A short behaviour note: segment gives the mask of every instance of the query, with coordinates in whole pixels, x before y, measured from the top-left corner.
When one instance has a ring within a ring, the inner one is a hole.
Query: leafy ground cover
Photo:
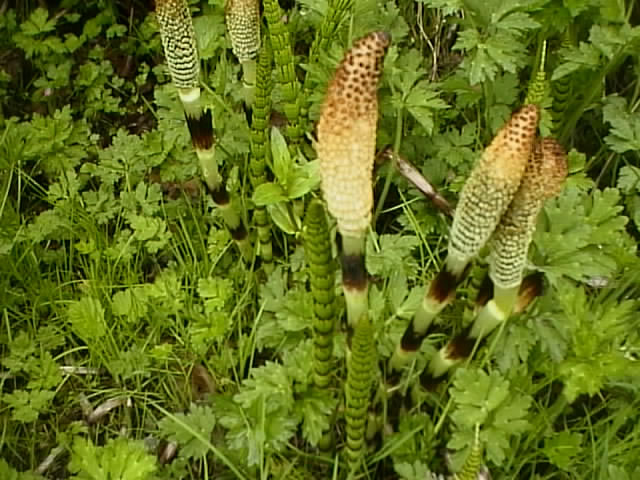
[[[640,225],[640,59],[639,9],[635,2],[594,1],[312,0],[262,2],[263,49],[254,68],[236,59],[226,30],[224,0],[189,1],[199,54],[202,101],[213,117],[216,160],[231,207],[208,193],[191,140],[181,101],[168,72],[154,7],[141,0],[34,1],[0,2],[0,427],[0,479],[22,479],[321,478],[346,478],[355,451],[345,434],[355,422],[363,421],[363,463],[350,473],[355,478],[423,480],[433,474],[455,475],[470,455],[485,464],[493,479],[640,479],[640,263],[636,251]],[[423,295],[446,257],[450,218],[399,173],[385,154],[377,157],[372,225],[366,236],[365,258],[368,275],[368,322],[352,336],[346,324],[334,220],[322,214],[319,173],[313,140],[328,82],[352,41],[376,30],[391,35],[379,85],[377,152],[390,150],[411,162],[452,206],[486,144],[535,88],[541,108],[540,134],[557,138],[568,151],[569,175],[559,196],[544,203],[526,265],[542,279],[543,292],[528,308],[509,319],[438,385],[422,388],[421,373],[441,347],[469,326],[476,291],[487,268],[484,254],[476,262],[438,328],[422,343],[418,356],[394,374],[388,364]],[[375,372],[369,408],[345,411],[345,390],[358,397],[358,375]],[[246,242],[228,225],[229,207],[248,225]],[[347,373],[347,358],[361,351],[366,359]],[[327,314],[324,319],[315,302],[326,289]],[[475,470],[463,478],[487,478],[486,469]],[[317,337],[319,321],[334,322]]]

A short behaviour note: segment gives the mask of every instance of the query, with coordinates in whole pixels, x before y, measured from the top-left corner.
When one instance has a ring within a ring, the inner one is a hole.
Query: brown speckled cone
[[[492,251],[489,263],[489,274],[494,284],[502,288],[511,288],[520,284],[525,266],[528,249],[535,227],[537,218],[545,200],[557,194],[561,189],[568,172],[566,154],[555,139],[547,138],[536,142],[519,188],[492,237]]]
[[[182,89],[194,88],[198,86],[199,62],[194,29],[190,11],[186,0],[156,0],[156,14],[160,28],[161,37],[164,51],[172,81],[177,88]]]
[[[463,266],[467,264],[487,242],[510,203],[519,186],[533,147],[539,116],[538,106],[526,105],[514,113],[509,121],[497,134],[491,143],[485,150],[462,190],[454,218],[450,236],[448,252],[448,262]]]
[[[232,44],[232,50],[234,54],[240,62],[247,61],[256,57],[260,47],[260,13],[259,0],[227,0],[225,11],[225,16],[227,28]]]
[[[376,90],[384,56],[390,41],[389,35],[383,32],[373,32],[355,42],[338,67],[329,87],[317,128],[318,139],[316,148],[321,165],[322,189],[329,211],[337,219],[339,232],[344,236],[361,237],[370,224],[373,201],[372,173],[375,151],[378,106]]]

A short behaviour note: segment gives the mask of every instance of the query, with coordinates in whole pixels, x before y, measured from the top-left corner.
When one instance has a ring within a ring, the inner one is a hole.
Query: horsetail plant
[[[426,375],[436,379],[444,375],[450,368],[464,360],[470,353],[476,342],[484,338],[511,315],[521,293],[522,281],[528,252],[538,216],[545,201],[558,194],[567,175],[567,167],[566,154],[560,145],[551,137],[536,142],[521,184],[512,202],[502,218],[491,239],[491,251],[489,259],[489,276],[493,284],[493,297],[480,310],[468,331],[459,336],[444,347],[433,357],[428,367]]]
[[[269,123],[271,112],[271,98],[272,84],[271,80],[272,54],[269,41],[265,37],[258,55],[255,97],[252,109],[251,134],[251,155],[249,163],[249,177],[254,190],[267,180],[266,171],[266,165],[270,151]],[[270,220],[265,206],[255,206],[253,217],[256,226],[259,245],[258,252],[267,270],[270,270],[273,257]]]
[[[552,118],[553,122],[552,127],[552,133],[555,137],[559,134],[561,126],[571,98],[572,92],[571,75],[565,75],[551,82],[552,110]],[[565,34],[562,41],[562,48],[570,48],[572,45],[571,34],[569,29]]]
[[[462,190],[449,236],[448,251],[444,266],[428,287],[424,298],[404,334],[389,363],[391,369],[398,369],[409,360],[411,354],[419,349],[433,320],[454,297],[456,287],[465,276],[469,262],[475,257],[488,240],[507,208],[518,188],[533,146],[538,122],[539,110],[537,106],[531,104],[520,108],[497,134],[485,151],[471,173]]]
[[[201,93],[199,83],[199,58],[192,19],[186,0],[156,0],[156,13],[159,25],[163,48],[172,82],[177,89],[184,111],[193,146],[200,164],[207,188],[215,205],[219,207],[226,225],[245,258],[250,258],[251,251],[248,241],[247,230],[241,218],[234,209],[218,169],[215,153],[215,142],[211,110],[204,108],[201,101]]]
[[[366,422],[372,388],[376,377],[376,366],[377,362],[375,340],[374,336],[375,330],[368,317],[364,315],[355,327],[351,345],[351,354],[348,361],[347,379],[345,388],[346,404],[345,414],[346,418],[346,456],[350,474],[355,474],[362,464],[364,455]]]
[[[554,138],[546,138],[537,142],[523,179],[522,184],[507,211],[501,220],[493,236],[491,243],[491,254],[489,260],[489,274],[494,286],[493,298],[480,312],[471,332],[472,338],[478,338],[492,329],[483,323],[484,318],[500,312],[499,319],[506,318],[512,311],[521,285],[528,252],[539,214],[545,201],[559,193],[565,180],[568,171],[566,155],[561,145]]]
[[[258,54],[261,42],[260,31],[260,9],[259,0],[227,0],[225,8],[225,16],[227,31],[231,40],[232,48],[233,53],[241,64],[243,71],[243,82],[247,88],[252,89],[255,87],[256,79],[256,63],[255,59]]]
[[[483,451],[482,444],[479,437],[479,426],[477,426],[474,444],[472,445],[471,450],[463,465],[462,469],[454,475],[453,480],[476,480],[480,477],[480,473],[482,468],[483,456]]]
[[[331,255],[331,246],[328,226],[324,207],[320,200],[312,200],[307,209],[304,224],[304,243],[305,255],[309,270],[310,285],[313,298],[313,329],[314,333],[313,368],[313,375],[314,385],[319,389],[325,389],[329,386],[331,379],[330,375],[332,368],[331,360],[333,348],[333,336],[336,316],[334,283],[335,279],[335,270]]]
[[[284,23],[284,14],[278,3],[278,0],[263,0],[264,15],[267,20],[276,69],[276,78],[282,89],[282,97],[285,103],[283,107],[288,122],[287,133],[292,145],[298,141],[302,135],[299,121],[300,105],[301,100],[299,97],[300,85],[295,72],[295,68],[292,44],[289,31]]]
[[[364,260],[364,242],[372,218],[373,192],[372,178],[375,150],[378,112],[377,89],[383,59],[390,42],[390,36],[383,32],[373,32],[356,41],[337,68],[334,77],[330,82],[318,124],[316,148],[321,167],[321,186],[330,214],[337,219],[338,230],[342,237],[342,262],[343,284],[349,324],[354,326],[368,310],[368,283]]]
[[[547,42],[543,41],[540,57],[540,62],[536,69],[528,88],[524,103],[525,105],[532,104],[540,105],[544,99],[548,88],[548,82],[545,68],[546,54],[546,48]]]

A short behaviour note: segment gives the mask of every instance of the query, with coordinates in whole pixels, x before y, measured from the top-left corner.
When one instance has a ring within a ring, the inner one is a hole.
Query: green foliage
[[[172,416],[168,416],[164,418],[159,422],[158,427],[163,437],[170,441],[174,442],[180,447],[179,454],[181,457],[198,459],[205,456],[208,451],[208,444],[205,442],[210,438],[216,423],[216,417],[211,407],[205,406],[192,405],[187,414],[178,413]]]
[[[510,382],[496,371],[487,374],[481,370],[470,370],[462,367],[455,374],[451,394],[455,407],[450,417],[456,428],[447,446],[456,450],[467,448],[473,449],[476,442],[475,428],[480,428],[479,436],[480,444],[486,445],[486,455],[496,465],[502,464],[509,454],[511,437],[521,435],[531,428],[527,418],[531,401],[531,397],[517,393],[510,388]]]
[[[632,382],[640,376],[640,371],[633,361],[626,356],[624,345],[635,342],[637,336],[630,331],[629,327],[640,306],[637,301],[620,299],[613,295],[602,294],[589,301],[583,288],[561,285],[557,295],[560,308],[555,324],[561,338],[566,339],[566,353],[558,368],[558,372],[565,384],[564,394],[571,403],[581,394],[594,395],[602,390],[606,382],[617,381],[628,381]]]
[[[224,28],[224,0],[189,1],[200,61],[201,106],[211,112],[216,134],[215,161],[239,220],[253,217],[248,238],[258,238],[261,261],[242,262],[221,211],[203,188],[182,105],[166,68],[156,16],[147,1],[66,0],[62,2],[2,2],[0,20],[0,389],[0,478],[162,479],[193,478],[338,478],[356,464],[362,477],[439,478],[460,472],[466,459],[482,445],[493,478],[594,478],[626,480],[640,478],[638,427],[638,233],[640,229],[640,192],[638,92],[639,38],[635,7],[622,2],[403,0],[302,0],[291,2],[264,1],[264,46],[258,59],[256,93],[247,122],[247,91]],[[515,315],[482,344],[452,380],[425,394],[417,379],[432,355],[472,319],[477,283],[487,267],[481,259],[453,302],[396,385],[385,367],[446,253],[449,220],[379,156],[375,171],[375,219],[366,241],[370,325],[353,338],[338,325],[343,306],[336,294],[331,224],[301,225],[320,176],[313,152],[314,122],[337,63],[353,40],[374,30],[390,32],[392,39],[379,89],[378,153],[391,144],[453,205],[482,149],[530,91],[542,107],[540,136],[555,135],[569,150],[570,178],[559,197],[547,203],[539,219],[527,267],[544,277],[544,292],[527,310]],[[370,395],[379,367],[387,383]],[[166,463],[164,444],[178,448],[175,460]],[[542,42],[548,43],[547,60],[540,63]],[[538,68],[546,63],[545,86]]]
[[[77,438],[73,445],[69,467],[73,474],[72,478],[80,480],[101,480],[111,478],[117,478],[123,480],[142,480],[151,479],[157,468],[155,459],[146,452],[141,442],[132,441],[125,438],[119,438],[108,441],[106,445],[102,447],[95,446],[90,440]]]
[[[535,258],[536,263],[545,273],[551,282],[555,283],[563,276],[585,282],[598,277],[608,278],[617,270],[621,264],[635,249],[634,243],[625,230],[627,218],[619,215],[624,207],[619,205],[620,193],[617,189],[593,190],[590,194],[591,181],[577,176],[569,179],[563,193],[556,199],[548,202],[544,210],[545,214],[543,227],[537,229],[534,239],[538,254]]]
[[[525,64],[526,59],[524,37],[541,26],[526,11],[520,11],[521,5],[516,2],[503,2],[496,0],[488,2],[480,2],[470,1],[464,2],[469,18],[453,49],[464,51],[466,55],[461,66],[471,85],[486,81],[493,81],[500,71],[514,72]],[[424,1],[426,4],[437,7],[445,7],[451,14],[460,7],[460,3],[455,1],[439,2]]]

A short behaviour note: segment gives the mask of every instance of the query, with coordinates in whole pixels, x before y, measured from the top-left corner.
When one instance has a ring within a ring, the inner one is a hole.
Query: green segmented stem
[[[497,134],[485,151],[463,187],[450,232],[447,257],[444,266],[435,279],[430,282],[425,295],[411,322],[407,328],[389,363],[390,369],[397,369],[406,364],[420,347],[434,320],[445,307],[453,300],[457,286],[466,274],[468,265],[489,239],[509,205],[518,188],[532,149],[538,123],[539,109],[536,105],[529,104],[516,111],[508,122]]]
[[[313,324],[314,336],[313,365],[315,386],[322,389],[327,388],[331,381],[333,342],[336,312],[335,303],[335,265],[331,256],[331,244],[325,210],[323,204],[318,200],[312,200],[308,207],[304,222],[305,227],[304,240],[305,256],[309,269],[311,290],[313,298],[313,304],[314,320]]]
[[[310,48],[308,59],[308,63],[312,64],[318,61],[319,53],[328,51],[331,42],[340,24],[354,4],[354,0],[330,0],[328,10]],[[309,102],[312,87],[311,76],[307,71],[304,80],[302,90],[301,117],[306,118],[308,114]]]
[[[276,69],[276,78],[282,89],[282,96],[285,102],[283,109],[288,121],[287,135],[291,141],[291,149],[302,135],[299,119],[301,98],[299,98],[300,86],[295,70],[293,50],[289,32],[283,20],[284,13],[280,7],[277,0],[263,0],[264,13],[269,27],[269,35],[273,51]]]
[[[552,118],[553,120],[552,135],[556,136],[559,132],[565,116],[572,94],[572,84],[570,75],[566,75],[551,82],[552,108]],[[573,43],[570,34],[568,34],[563,37],[562,48],[570,48]]]
[[[348,362],[347,380],[345,392],[346,398],[346,453],[349,469],[353,474],[358,470],[362,463],[364,455],[366,422],[372,387],[376,377],[376,361],[375,330],[366,315],[356,325],[352,339],[351,348],[351,355]]]
[[[540,63],[536,68],[536,70],[529,85],[526,97],[524,103],[525,105],[530,104],[541,105],[545,97],[548,90],[548,83],[545,69],[546,53],[546,41],[543,41]]]
[[[483,458],[483,450],[482,445],[479,439],[479,431],[477,427],[476,432],[476,438],[474,444],[471,448],[471,450],[460,472],[457,473],[454,477],[455,480],[476,480],[481,469]]]
[[[269,141],[269,124],[271,112],[271,98],[272,84],[271,80],[272,54],[269,41],[265,38],[259,53],[257,65],[257,72],[254,102],[252,108],[251,137],[251,156],[249,164],[249,177],[254,189],[266,181],[266,165],[270,152]],[[265,264],[266,270],[270,270],[273,257],[272,250],[271,227],[266,207],[255,207],[253,218],[257,229],[259,244],[259,254]]]
[[[205,182],[212,199],[219,209],[226,225],[245,258],[251,258],[251,250],[247,238],[247,229],[231,203],[222,178],[219,173],[215,156],[215,142],[211,111],[202,107],[199,83],[199,60],[192,19],[186,0],[156,0],[156,13],[160,29],[163,47],[172,81],[178,90],[179,96],[182,103],[193,146],[200,164]]]

